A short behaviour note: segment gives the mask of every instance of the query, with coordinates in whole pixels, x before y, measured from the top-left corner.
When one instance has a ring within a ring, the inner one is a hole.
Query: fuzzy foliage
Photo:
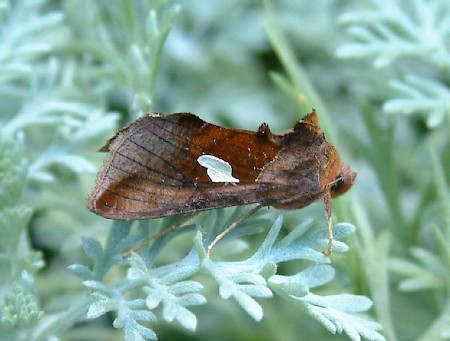
[[[207,339],[223,335],[235,339],[297,339],[300,332],[305,339],[345,339],[437,341],[450,337],[450,259],[449,118],[450,12],[448,0],[328,1],[187,0],[177,5],[174,1],[0,0],[0,315],[0,340],[115,339],[137,340],[186,336]],[[89,213],[83,204],[103,157],[94,153],[116,129],[150,110],[165,112],[191,111],[208,121],[255,130],[265,120],[275,132],[285,129],[314,107],[327,137],[358,172],[357,182],[351,193],[333,202],[334,222],[354,222],[335,224],[335,252],[329,260],[320,251],[328,246],[320,204],[282,216],[272,209],[243,223],[213,249],[212,259],[205,258],[205,247],[248,208],[207,212],[126,259],[121,254],[174,222],[174,218],[135,223],[106,221]]]

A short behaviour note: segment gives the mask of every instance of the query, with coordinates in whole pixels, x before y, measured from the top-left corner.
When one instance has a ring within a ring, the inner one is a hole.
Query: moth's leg
[[[325,191],[323,198],[324,202],[324,204],[325,212],[327,220],[328,243],[328,247],[327,251],[324,251],[323,254],[327,257],[331,255],[333,248],[333,243],[332,245],[333,239],[332,221],[331,200],[331,192],[329,188]]]
[[[136,252],[140,250],[141,248],[155,240],[156,240],[167,234],[172,231],[180,227],[199,213],[200,212],[192,212],[187,214],[178,221],[171,225],[167,228],[160,232],[148,238],[122,255],[124,257],[128,257],[132,252]]]
[[[233,230],[233,229],[244,221],[261,208],[264,206],[260,204],[256,206],[244,215],[237,220],[233,222],[230,226],[218,235],[216,237],[212,242],[208,245],[206,255],[207,258],[210,258],[210,254],[213,247],[227,234]]]

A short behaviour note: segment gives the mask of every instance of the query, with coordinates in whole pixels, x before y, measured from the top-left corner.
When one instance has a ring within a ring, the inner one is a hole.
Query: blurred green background
[[[90,264],[80,244],[83,235],[105,240],[112,223],[90,213],[84,204],[104,155],[95,152],[118,128],[149,111],[168,113],[187,111],[216,124],[255,130],[265,121],[275,133],[291,128],[294,122],[315,107],[323,130],[346,161],[359,173],[352,192],[334,202],[334,222],[353,222],[358,232],[344,241],[350,246],[349,252],[330,257],[337,274],[333,281],[316,290],[320,294],[349,293],[368,296],[374,303],[370,317],[381,324],[386,340],[442,340],[450,338],[450,195],[448,183],[450,172],[449,124],[450,100],[450,4],[447,0],[419,1],[362,1],[340,0],[295,1],[218,0],[156,1],[19,0],[0,2],[0,126],[2,147],[0,152],[1,266],[0,306],[3,331],[12,326],[17,339],[44,339],[50,336],[64,340],[121,340],[124,334],[111,326],[113,314],[87,321],[74,307],[80,296],[88,295],[80,280],[66,269],[71,263]],[[216,286],[205,279],[208,303],[193,309],[198,319],[197,332],[188,332],[176,323],[168,324],[159,319],[153,327],[161,340],[348,340],[348,335],[332,335],[314,320],[277,297],[259,300],[265,309],[262,322],[255,322],[233,301],[219,299]],[[292,226],[310,216],[323,220],[323,207],[319,202],[303,210],[284,213],[286,226]],[[160,262],[167,263],[182,256],[191,246],[191,235],[170,245]],[[17,303],[18,294],[27,304],[28,313],[12,322],[10,301]],[[298,266],[290,264],[280,271],[294,274]],[[123,276],[125,269],[116,269],[110,278]]]

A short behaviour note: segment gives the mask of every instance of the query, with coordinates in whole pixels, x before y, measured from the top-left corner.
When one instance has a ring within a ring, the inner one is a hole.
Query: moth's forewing
[[[97,178],[96,185],[88,199],[87,205],[90,210],[107,218],[118,219],[136,219],[151,218],[199,210],[257,202],[270,190],[270,186],[262,186],[254,182],[265,165],[275,157],[280,146],[271,140],[257,137],[255,132],[224,128],[207,123],[192,114],[181,113],[165,116],[152,114],[144,117],[131,124],[114,136],[102,150],[108,149],[111,153],[104,162],[103,168]],[[213,155],[229,163],[232,167],[233,175],[240,181],[238,186],[212,182],[205,169],[198,162],[198,157],[204,154]]]
[[[313,113],[298,121],[294,128],[282,134],[272,134],[268,126],[263,124],[257,132],[226,128],[207,123],[192,114],[184,113],[165,115],[152,113],[134,122],[117,133],[102,150],[109,150],[110,154],[97,178],[96,185],[87,201],[88,208],[95,213],[107,218],[124,220],[153,218],[188,212],[253,203],[267,203],[281,208],[292,209],[306,206],[318,198],[324,190],[324,184],[336,179],[340,168],[340,159],[332,146],[327,143],[317,123],[317,115]],[[240,181],[232,184],[213,182],[204,167],[199,164],[198,157],[205,154],[214,156],[232,165],[232,175]]]

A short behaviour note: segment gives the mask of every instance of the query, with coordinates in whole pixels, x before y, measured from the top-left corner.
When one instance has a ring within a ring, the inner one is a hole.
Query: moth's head
[[[343,162],[339,173],[331,187],[331,196],[336,197],[341,195],[347,192],[354,184],[357,174],[355,171],[353,171],[349,165]]]

